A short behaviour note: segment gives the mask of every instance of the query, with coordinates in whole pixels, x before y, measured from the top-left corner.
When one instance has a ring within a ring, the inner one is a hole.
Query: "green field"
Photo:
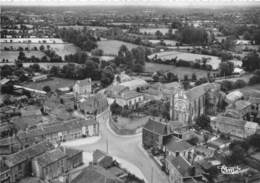
[[[171,65],[164,64],[150,63],[146,63],[145,66],[145,71],[147,72],[151,72],[162,71],[164,72],[168,71],[173,72],[173,73],[178,75],[179,79],[183,79],[184,75],[189,75],[190,78],[193,72],[194,73],[197,75],[197,78],[206,77],[208,71],[197,69],[192,68],[188,67],[178,67]]]
[[[159,57],[157,58],[163,60],[168,60],[172,59],[177,58],[178,61],[180,59],[191,62],[196,62],[196,60],[202,60],[202,58],[208,58],[208,62],[205,64],[211,65],[213,70],[217,70],[221,62],[220,58],[216,57],[217,56],[212,56],[199,54],[195,54],[186,52],[174,51],[168,51],[164,52],[161,52],[155,53],[151,55],[150,55],[147,57],[151,59],[155,57],[155,56]]]
[[[98,42],[97,41],[98,47],[98,48],[103,50],[105,55],[117,55],[118,53],[118,51],[121,46],[122,45],[126,45],[129,50],[132,50],[130,49],[135,48],[139,46],[131,43],[129,43],[125,42],[116,40],[103,40]]]
[[[5,60],[8,59],[10,63],[11,62],[15,62],[15,60],[17,60],[19,53],[19,51],[2,51],[1,49],[0,57],[0,61],[1,63],[4,58]],[[38,58],[41,58],[46,54],[40,51],[24,51],[26,57],[29,57],[34,56]]]
[[[2,50],[4,50],[4,47],[11,48],[9,47],[13,47],[14,50],[19,48],[20,47],[24,48],[24,49],[28,47],[29,49],[30,50],[35,48],[33,47],[37,47],[38,51],[39,50],[41,45],[43,45],[47,50],[47,45],[49,45],[51,50],[53,50],[60,56],[64,58],[65,55],[72,54],[76,53],[79,48],[78,49],[75,45],[68,43],[64,43],[50,44],[44,43],[46,44],[40,43],[42,44],[34,43],[1,43],[0,48]],[[5,51],[0,51],[3,52]]]
[[[50,86],[51,90],[53,91],[59,88],[66,87],[72,87],[74,85],[75,81],[76,80],[73,80],[61,78],[52,77],[52,78],[49,79],[49,80],[37,82],[29,82],[24,84],[23,86],[34,89],[42,90],[43,87],[47,85]]]

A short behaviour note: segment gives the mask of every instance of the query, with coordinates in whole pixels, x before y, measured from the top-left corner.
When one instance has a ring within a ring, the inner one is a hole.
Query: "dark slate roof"
[[[184,141],[179,141],[173,140],[168,143],[166,145],[167,150],[168,150],[172,152],[181,152],[189,149],[193,146],[191,145],[187,142],[183,140]]]
[[[108,156],[108,154],[101,150],[98,149],[93,152],[93,157],[95,157],[97,159],[104,158],[102,157]]]
[[[30,130],[28,132],[30,135],[35,137],[43,135],[47,135],[56,133],[60,132],[69,131],[76,129],[80,129],[84,126],[87,126],[97,124],[98,122],[93,119],[86,120],[84,119],[71,119],[73,120],[69,120],[63,123],[61,122],[57,124],[48,126],[42,129],[38,129]]]
[[[55,147],[49,142],[45,141],[38,144],[35,144],[23,150],[9,156],[7,156],[6,160],[6,164],[8,167],[12,167],[18,164],[19,163],[24,161],[28,159],[31,159],[44,153],[49,150],[53,149]]]
[[[70,158],[78,154],[84,152],[81,150],[71,148],[65,147],[65,152],[68,158]]]
[[[66,153],[61,150],[60,148],[57,148],[46,152],[41,155],[36,157],[35,159],[41,167],[45,167],[50,164],[55,162],[66,157]]]
[[[179,172],[182,176],[186,176],[189,175],[189,168],[191,168],[190,164],[180,156],[174,157],[171,156],[167,157],[167,159]]]
[[[167,124],[162,122],[156,121],[150,118],[146,124],[145,124],[143,128],[158,134],[163,135],[167,135]]]
[[[235,126],[240,127],[244,127],[246,123],[247,122],[241,119],[237,119],[223,116],[219,115],[220,116],[217,116],[211,120],[217,123],[223,123],[223,124]]]
[[[186,92],[187,97],[191,99],[192,101],[198,98],[206,93],[209,89],[213,89],[215,88],[215,89],[219,88],[220,85],[215,83],[205,83],[203,84],[202,84],[198,86],[194,87]]]
[[[82,171],[76,178],[71,181],[71,183],[123,183],[123,181],[118,178],[107,170],[99,166],[90,166],[86,168],[82,170]]]

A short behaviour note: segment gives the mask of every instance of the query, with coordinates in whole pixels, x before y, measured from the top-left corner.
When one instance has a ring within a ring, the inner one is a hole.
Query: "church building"
[[[216,114],[218,104],[221,99],[220,85],[215,83],[206,83],[201,85],[200,85],[186,91],[182,88],[178,88],[175,93],[171,96],[170,107],[170,119],[174,121],[180,121],[185,123],[186,124],[190,124],[198,117],[203,114],[212,114],[212,115]]]

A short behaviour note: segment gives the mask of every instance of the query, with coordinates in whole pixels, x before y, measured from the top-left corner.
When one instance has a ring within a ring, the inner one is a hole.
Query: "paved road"
[[[124,159],[132,163],[138,167],[143,173],[149,183],[168,183],[167,177],[158,167],[151,158],[149,158],[147,154],[140,148],[141,138],[141,134],[132,136],[120,136],[115,134],[108,126],[108,124],[101,124],[100,129],[102,137],[97,143],[91,144],[82,145],[74,148],[77,148],[87,152],[92,152],[97,149],[102,149],[100,150],[106,151],[108,146],[108,151],[112,156],[116,156],[120,158]],[[152,179],[152,166],[153,168],[153,182]]]

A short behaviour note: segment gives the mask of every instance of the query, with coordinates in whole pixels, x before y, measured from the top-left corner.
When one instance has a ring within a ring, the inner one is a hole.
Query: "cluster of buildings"
[[[60,146],[56,147],[51,143],[47,141],[43,141],[36,144],[34,144],[15,153],[10,155],[1,157],[0,162],[1,173],[0,174],[1,179],[1,183],[15,183],[26,177],[36,177],[40,179],[45,181],[49,181],[57,178],[65,174],[73,169],[78,167],[83,164],[83,160],[82,151],[65,147]]]
[[[61,178],[66,181],[71,182],[70,172],[76,168],[80,167],[83,163],[83,158],[82,151],[66,147],[60,146],[63,142],[100,135],[100,123],[104,123],[109,119],[110,111],[106,97],[102,94],[92,94],[92,83],[90,78],[85,80],[76,81],[72,89],[56,92],[52,92],[41,94],[30,90],[35,101],[27,102],[20,102],[19,105],[5,105],[1,107],[5,116],[6,121],[1,123],[0,130],[1,134],[0,143],[0,166],[1,172],[0,177],[0,183],[14,183],[28,179],[35,178],[39,181],[52,182],[57,180],[59,183]],[[78,116],[74,115],[73,112],[78,114]],[[7,113],[11,115],[6,116]]]
[[[229,152],[229,146],[233,139],[242,140],[259,133],[260,129],[258,122],[259,110],[259,103],[257,98],[243,96],[240,92],[236,91],[227,95],[220,91],[220,85],[216,83],[206,83],[188,90],[183,90],[180,86],[176,85],[170,98],[170,120],[150,118],[143,127],[142,134],[142,143],[144,148],[150,153],[157,164],[162,167],[168,176],[169,182],[173,183],[208,182],[212,181],[216,182],[227,181],[228,176],[224,177],[218,177],[214,180],[208,180],[208,172],[210,168],[223,165],[223,161],[220,157]],[[193,127],[197,118],[203,115],[209,115],[210,119],[209,124],[213,132],[203,130],[197,130]],[[222,104],[226,104],[224,111],[219,109]],[[219,134],[223,134],[230,137],[230,139],[225,139]],[[221,174],[220,170],[215,170],[216,174]],[[255,160],[259,157],[255,154]],[[163,90],[167,91],[165,85]]]

